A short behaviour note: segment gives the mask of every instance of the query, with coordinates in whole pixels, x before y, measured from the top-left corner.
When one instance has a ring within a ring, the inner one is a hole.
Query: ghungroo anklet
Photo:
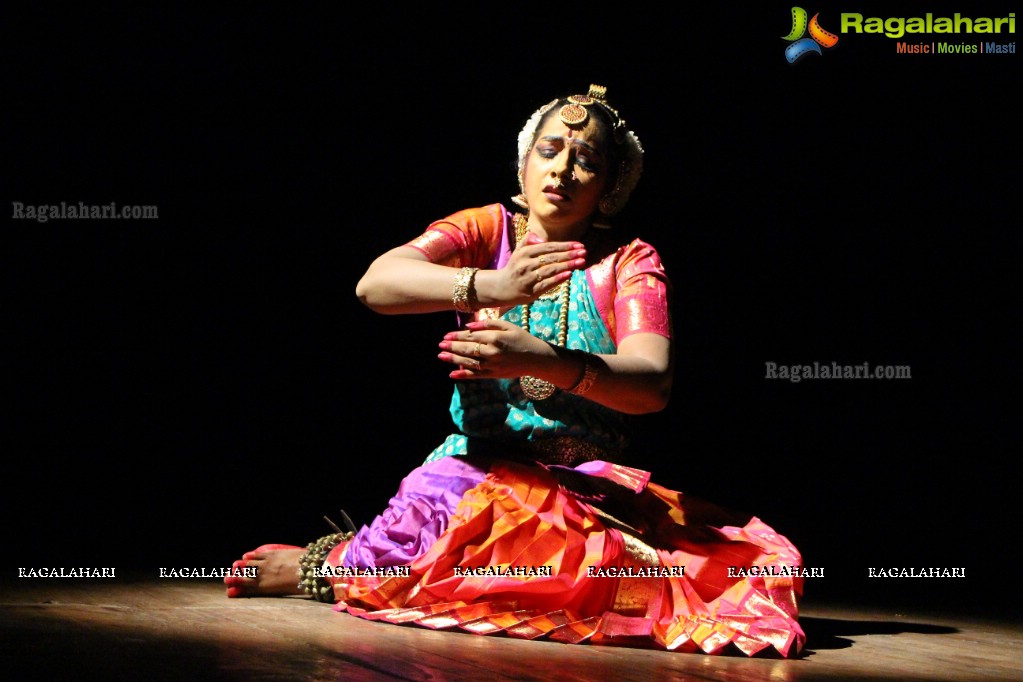
[[[342,509],[341,514],[349,531],[343,531],[327,517],[323,517],[337,532],[322,537],[306,546],[306,552],[300,559],[300,567],[301,579],[297,586],[318,601],[325,603],[335,603],[335,599],[332,585],[322,576],[317,573],[322,570],[325,559],[338,544],[352,539],[355,534],[354,525]]]

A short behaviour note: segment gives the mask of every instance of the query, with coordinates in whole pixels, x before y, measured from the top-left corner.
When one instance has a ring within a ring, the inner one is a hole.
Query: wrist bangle
[[[594,360],[591,354],[581,351],[573,351],[583,358],[584,365],[582,374],[578,382],[566,391],[575,395],[583,395],[591,389],[598,375],[598,365]]]
[[[474,284],[474,278],[478,269],[474,267],[464,267],[459,270],[456,276],[454,285],[452,298],[455,310],[464,313],[470,313],[475,311],[479,307]]]

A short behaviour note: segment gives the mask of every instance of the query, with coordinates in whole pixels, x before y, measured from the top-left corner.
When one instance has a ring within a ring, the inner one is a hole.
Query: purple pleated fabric
[[[403,481],[387,510],[358,532],[351,542],[344,556],[343,565],[352,568],[367,568],[408,565],[432,546],[437,539],[448,527],[448,522],[466,492],[484,480],[486,473],[461,457],[446,457],[426,467],[421,466],[412,471]]]

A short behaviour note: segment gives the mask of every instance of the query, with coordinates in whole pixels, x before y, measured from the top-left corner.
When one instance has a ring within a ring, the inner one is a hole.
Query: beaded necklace
[[[543,300],[558,297],[559,314],[556,335],[556,346],[566,347],[568,326],[567,322],[571,289],[571,279],[563,282],[553,290],[540,296]],[[531,376],[521,376],[519,380],[520,388],[527,397],[532,400],[544,400],[554,394],[557,388],[553,383]],[[516,240],[516,248],[525,241],[527,230],[527,218],[522,214],[515,214],[514,221]],[[531,333],[530,326],[531,302],[522,304],[522,317],[521,326],[527,333]]]

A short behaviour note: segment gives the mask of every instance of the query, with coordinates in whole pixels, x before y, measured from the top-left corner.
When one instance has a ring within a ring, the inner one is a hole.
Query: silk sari
[[[561,390],[545,400],[529,400],[516,380],[458,381],[449,409],[456,430],[404,479],[385,512],[329,554],[326,566],[337,569],[330,578],[337,600],[336,609],[367,619],[520,638],[720,653],[732,647],[750,656],[764,651],[795,657],[806,640],[798,621],[798,599],[802,592],[801,556],[792,543],[756,517],[741,516],[652,482],[650,473],[623,465],[629,432],[625,415]],[[667,280],[655,250],[637,239],[586,270],[574,272],[569,290],[566,346],[592,353],[613,354],[618,342],[630,333],[649,332],[671,336]],[[432,225],[426,234],[410,243],[434,261],[456,266],[501,267],[513,247],[509,214],[497,205],[466,211]],[[530,307],[530,331],[553,344],[557,338],[560,301],[555,295],[535,300]],[[504,312],[503,319],[522,324],[522,306]]]

